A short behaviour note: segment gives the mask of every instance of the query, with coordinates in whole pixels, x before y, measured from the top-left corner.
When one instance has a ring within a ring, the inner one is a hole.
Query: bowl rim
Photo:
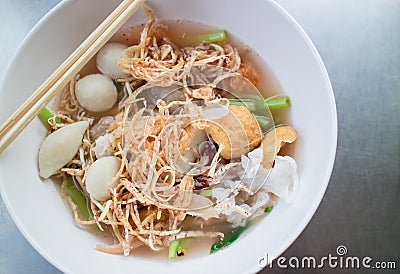
[[[72,0],[66,0],[58,3],[45,14],[33,27],[27,34],[20,43],[12,55],[11,60],[6,67],[5,72],[0,80],[0,90],[2,92],[5,81],[11,73],[13,68],[17,62],[17,58],[23,48],[27,46],[29,42],[42,27],[48,20],[50,18],[63,9],[64,6],[68,4]],[[15,214],[13,209],[4,191],[2,179],[0,177],[0,193],[1,197],[10,216],[16,226],[23,236],[36,251],[51,264],[59,270],[66,273],[67,269],[57,261],[55,260],[44,250],[41,247],[34,239],[30,237],[28,231],[24,228]]]
[[[335,98],[330,78],[319,52],[307,33],[294,18],[293,16],[274,0],[264,0],[270,2],[276,9],[279,12],[285,17],[300,34],[313,54],[316,61],[323,76],[325,84],[327,84],[327,90],[329,97],[330,111],[332,127],[332,138],[333,142],[331,143],[329,155],[329,163],[323,181],[321,182],[322,186],[319,193],[315,194],[317,198],[304,216],[301,223],[298,223],[294,232],[286,240],[281,246],[280,250],[276,251],[277,256],[274,258],[281,256],[296,240],[301,234],[309,223],[316,212],[323,198],[328,186],[332,173],[335,162],[338,138],[338,132],[337,111]],[[251,273],[256,273],[261,270],[255,266],[250,269]]]
[[[293,244],[309,223],[318,208],[327,189],[334,166],[337,148],[338,134],[337,109],[333,90],[329,75],[321,57],[317,49],[306,32],[294,18],[279,4],[274,0],[263,0],[269,3],[288,20],[305,41],[307,46],[313,54],[315,59],[322,74],[324,82],[327,86],[328,96],[329,100],[332,129],[332,142],[329,149],[329,159],[326,171],[319,193],[314,194],[316,198],[314,204],[310,205],[309,210],[305,213],[301,223],[298,223],[295,230],[291,234],[276,252],[277,257],[279,256]],[[4,80],[8,78],[17,60],[17,57],[23,48],[27,46],[29,41],[47,23],[48,19],[54,16],[66,6],[78,0],[65,0],[58,3],[45,14],[34,26],[20,43],[13,54],[11,60],[6,67],[5,72],[0,80],[0,90],[3,90]],[[18,229],[24,237],[38,253],[59,270],[68,273],[68,269],[44,250],[41,247],[34,239],[30,237],[28,231],[24,228],[15,214],[4,192],[2,180],[0,180],[0,193],[7,210]],[[255,273],[261,270],[255,263],[254,267],[248,268],[248,272]]]

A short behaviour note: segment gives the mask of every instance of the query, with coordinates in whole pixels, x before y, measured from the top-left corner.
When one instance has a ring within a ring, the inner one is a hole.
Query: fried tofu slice
[[[271,168],[274,162],[275,158],[279,152],[282,146],[288,143],[293,143],[297,138],[297,133],[295,129],[289,126],[280,126],[269,132],[265,135],[261,144],[261,148],[263,149],[263,159],[261,163],[264,168]]]
[[[214,120],[208,121],[207,124],[206,131],[219,146],[224,145],[220,155],[226,159],[230,159],[237,158],[247,153],[257,147],[258,147],[262,139],[262,131],[255,117],[246,107],[231,105],[229,108],[229,113],[224,117]]]

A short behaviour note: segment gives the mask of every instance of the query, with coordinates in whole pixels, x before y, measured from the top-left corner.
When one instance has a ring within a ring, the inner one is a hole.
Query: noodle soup
[[[213,253],[230,245],[250,226],[269,213],[277,202],[293,202],[298,184],[296,162],[291,156],[281,156],[280,149],[284,144],[295,142],[297,132],[289,126],[289,98],[283,94],[277,81],[264,62],[249,47],[226,31],[184,20],[155,21],[151,10],[144,9],[150,20],[145,24],[121,30],[75,78],[60,95],[53,112],[43,111],[40,116],[49,128],[49,134],[44,141],[39,153],[39,171],[43,178],[54,178],[61,182],[60,193],[71,207],[75,221],[99,236],[100,243],[95,247],[100,251],[128,256],[174,258]]]

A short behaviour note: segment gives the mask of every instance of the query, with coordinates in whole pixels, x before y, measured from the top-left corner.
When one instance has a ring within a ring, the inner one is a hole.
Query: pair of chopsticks
[[[25,128],[38,114],[55,96],[57,92],[64,88],[67,84],[101,48],[122,26],[136,11],[140,7],[141,7],[146,0],[123,0],[119,6],[89,35],[86,39],[57,69],[49,78],[42,83],[39,87],[4,123],[0,128],[0,153],[4,151],[7,147]]]

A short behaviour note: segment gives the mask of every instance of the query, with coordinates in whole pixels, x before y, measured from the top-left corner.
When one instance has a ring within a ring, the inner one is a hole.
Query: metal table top
[[[396,268],[400,269],[400,216],[398,212],[400,201],[400,0],[296,0],[277,0],[303,27],[316,45],[324,61],[331,78],[337,103],[339,130],[337,155],[332,177],[324,198],[317,212],[302,234],[283,255],[285,258],[311,256],[321,258],[330,254],[336,255],[338,245],[344,245],[352,256],[369,256],[375,261],[396,262]],[[57,4],[60,0],[0,0],[0,36],[3,40],[0,44],[0,78],[4,73],[12,55],[28,32],[47,11]],[[0,273],[58,273],[58,271],[36,252],[24,238],[13,223],[2,201],[0,199]],[[282,269],[275,265],[272,269],[263,270],[262,273],[302,272],[297,269]],[[336,271],[355,273],[355,269],[336,269]],[[307,273],[319,272],[320,269],[308,269]],[[332,273],[334,268],[324,268],[325,272]],[[390,269],[383,273],[391,273]]]

